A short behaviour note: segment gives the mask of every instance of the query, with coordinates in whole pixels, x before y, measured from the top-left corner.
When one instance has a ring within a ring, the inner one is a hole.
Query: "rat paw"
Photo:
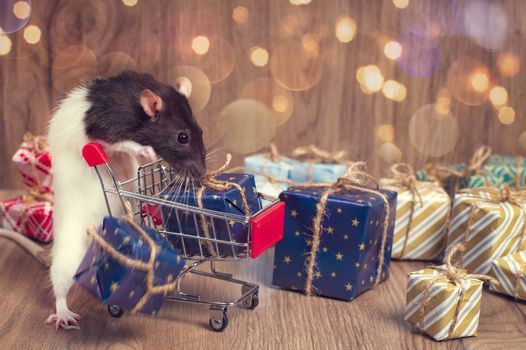
[[[136,155],[140,158],[148,162],[152,162],[156,160],[157,160],[157,156],[155,152],[152,147],[148,146],[144,146],[146,147],[143,147],[136,152]]]
[[[68,330],[80,330],[80,327],[78,321],[81,317],[77,314],[68,310],[63,311],[51,315],[46,319],[45,324],[50,324],[55,323],[56,330],[62,328]]]

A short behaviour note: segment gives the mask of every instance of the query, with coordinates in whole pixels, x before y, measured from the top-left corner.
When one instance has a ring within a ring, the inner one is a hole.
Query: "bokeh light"
[[[492,105],[496,107],[500,107],[506,105],[508,101],[508,93],[506,89],[504,87],[500,86],[495,86],[490,90],[489,94],[489,98]]]
[[[338,40],[343,43],[347,43],[353,40],[356,34],[356,22],[352,19],[348,17],[341,17],[336,21],[335,30],[335,34]]]
[[[292,91],[302,91],[310,89],[320,80],[323,67],[323,63],[320,57],[316,57],[305,53],[301,42],[293,40],[289,40],[284,42],[276,48],[272,50],[272,55],[270,59],[270,71],[272,76],[276,82],[285,88]]]
[[[111,51],[118,51],[123,52],[130,56],[136,63],[138,69],[144,71],[149,71],[159,62],[161,54],[161,44],[157,35],[151,31],[144,28],[133,27],[119,34],[116,39],[112,43]],[[140,43],[140,45],[134,44],[135,43]]]
[[[485,92],[489,87],[489,78],[487,74],[485,72],[481,71],[476,71],[471,74],[469,80],[471,84],[471,85],[475,91],[480,92]]]
[[[440,115],[448,115],[451,109],[451,92],[446,88],[441,88],[438,93],[437,95],[435,107],[436,112]]]
[[[512,107],[506,106],[499,108],[498,117],[499,121],[503,124],[508,125],[513,123],[515,119],[515,111]]]
[[[290,92],[278,84],[272,79],[268,77],[261,77],[248,82],[248,83],[243,86],[240,96],[244,99],[252,99],[257,100],[263,103],[267,106],[272,109],[276,126],[282,125],[284,123],[291,117],[294,109],[294,98],[291,92]]]
[[[29,17],[31,13],[31,6],[28,2],[24,1],[17,1],[13,6],[13,14],[19,19],[25,19]]]
[[[379,154],[382,159],[387,162],[390,163],[400,162],[400,161],[402,157],[402,152],[394,143],[388,142],[381,145],[379,150]]]
[[[382,90],[384,82],[384,78],[378,66],[374,65],[369,65],[364,68],[363,73],[363,88],[367,91],[372,93]]]
[[[381,124],[377,129],[377,135],[378,139],[385,143],[393,142],[394,138],[394,129],[393,125],[389,124]]]
[[[520,70],[520,60],[519,56],[512,52],[503,52],[498,55],[497,62],[497,67],[501,75],[505,77],[512,77],[518,74]]]
[[[3,56],[9,54],[9,51],[10,53],[12,47],[12,43],[9,37],[5,34],[0,33],[0,56]]]
[[[242,6],[235,7],[232,13],[232,17],[235,23],[242,24],[246,23],[248,20],[249,16],[249,12],[247,8]]]
[[[54,88],[61,92],[65,92],[70,90],[82,82],[94,79],[98,74],[97,61],[95,53],[89,48],[83,45],[72,45],[63,50],[58,53],[53,62],[52,69],[52,81]]]
[[[226,149],[238,153],[248,153],[256,151],[266,146],[270,142],[274,135],[276,128],[275,121],[272,111],[263,103],[257,100],[251,99],[242,99],[232,102],[221,110],[219,123],[222,139]]]
[[[302,44],[305,54],[314,58],[318,57],[319,53],[319,38],[316,34],[310,33],[303,35],[302,42]]]
[[[409,5],[410,1],[411,0],[393,0],[393,2],[394,6],[400,9],[404,9],[405,8]]]
[[[498,2],[485,1],[481,0],[474,0],[467,3],[464,14],[464,26],[466,33],[478,44],[483,47],[490,49],[499,49],[504,45],[508,32],[508,17],[506,13],[501,7]]]
[[[127,54],[123,52],[117,51],[113,51],[98,57],[98,69],[99,75],[104,76],[111,76],[116,75],[121,72],[125,70],[137,70],[137,64],[134,59]]]
[[[490,80],[488,68],[479,61],[473,58],[464,56],[457,59],[449,68],[447,79],[447,85],[453,96],[461,102],[470,105],[479,105],[485,102],[488,96],[488,89]]]
[[[433,103],[422,107],[416,111],[410,119],[409,128],[409,138],[413,146],[422,154],[435,157],[442,156],[452,151],[456,145],[458,137],[458,123],[455,117],[450,113],[445,115],[437,113],[437,108]]]
[[[402,51],[402,47],[399,42],[395,41],[390,41],[385,44],[384,49],[384,53],[386,57],[392,60],[396,60],[401,57]]]
[[[138,1],[139,0],[122,0],[123,4],[127,6],[132,7],[136,5],[137,5]]]
[[[208,103],[210,99],[212,89],[210,80],[204,72],[196,67],[183,65],[170,69],[167,75],[167,82],[173,86],[177,78],[182,77],[189,79],[192,85],[192,91],[188,100],[193,112],[196,113],[202,111]]]
[[[40,41],[41,37],[41,31],[39,27],[35,25],[29,25],[24,29],[23,34],[24,40],[28,43],[33,45],[38,43]]]
[[[292,5],[296,5],[296,6],[309,4],[312,0],[289,0]]]
[[[386,98],[399,102],[405,100],[407,93],[406,87],[402,84],[394,80],[388,80],[383,84],[382,91],[383,93]]]
[[[252,47],[250,51],[250,59],[253,64],[258,67],[261,67],[266,66],[269,60],[269,54],[267,50],[261,47]]]
[[[202,55],[206,54],[208,51],[210,46],[210,42],[208,38],[207,37],[203,35],[199,35],[199,36],[194,37],[192,41],[192,47],[193,51],[197,54]]]

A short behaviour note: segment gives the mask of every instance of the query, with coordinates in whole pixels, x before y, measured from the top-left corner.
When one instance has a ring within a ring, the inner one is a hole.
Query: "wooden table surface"
[[[426,263],[406,262],[394,262],[391,266],[391,275],[388,280],[350,303],[319,297],[306,297],[302,294],[278,289],[271,286],[272,270],[272,249],[256,260],[247,262],[226,263],[218,267],[244,279],[260,283],[260,306],[252,311],[235,308],[229,308],[229,327],[222,333],[215,333],[208,328],[209,312],[205,306],[166,302],[157,316],[135,315],[126,314],[120,319],[113,318],[93,296],[78,286],[74,286],[68,298],[71,309],[83,316],[80,331],[55,331],[54,326],[44,325],[44,321],[53,310],[54,304],[47,270],[11,241],[0,240],[0,349],[9,349],[198,349],[379,349],[526,349],[526,304],[487,291],[483,293],[478,337],[439,343],[413,332],[403,319],[407,273],[424,267]],[[206,296],[235,297],[241,290],[224,283],[214,283],[199,276],[190,276],[187,289]]]

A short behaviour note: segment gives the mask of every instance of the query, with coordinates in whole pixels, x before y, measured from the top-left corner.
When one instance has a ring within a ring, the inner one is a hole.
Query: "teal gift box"
[[[290,172],[290,178],[294,183],[313,182],[335,182],[336,180],[344,175],[348,168],[348,164],[334,163],[323,163],[321,162],[317,163],[305,161],[292,160],[292,168]]]
[[[266,174],[279,179],[288,179],[290,176],[290,172],[292,168],[292,159],[286,157],[280,156],[275,160],[271,159],[271,157],[267,154],[262,153],[258,154],[255,154],[244,158],[244,167],[257,173]]]
[[[311,294],[345,300],[351,300],[387,278],[390,259],[396,209],[396,192],[381,190],[372,193],[357,189],[345,189],[329,195],[321,221],[318,250],[313,253],[314,232],[313,221],[319,209],[320,198],[328,187],[303,186],[290,188],[279,196],[285,203],[285,226],[283,239],[276,244],[272,284],[288,289],[307,292],[309,275],[309,259],[313,256],[315,260],[314,269],[310,271]],[[390,214],[387,218],[387,208],[384,197],[388,204]]]
[[[492,155],[485,164],[483,168],[484,172],[496,177],[501,181],[501,184],[505,184],[512,188],[521,188],[526,186],[526,160],[521,157],[498,155]]]

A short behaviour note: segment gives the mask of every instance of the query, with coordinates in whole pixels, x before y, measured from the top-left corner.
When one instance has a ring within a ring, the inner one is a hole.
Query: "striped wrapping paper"
[[[499,189],[467,189],[455,195],[454,204],[447,240],[446,253],[457,243],[464,243],[466,249],[461,258],[460,264],[470,273],[485,274],[489,272],[492,261],[506,255],[516,252],[519,248],[520,243],[525,241],[523,237],[525,229],[524,225],[525,219],[524,205],[519,205],[499,200]],[[471,230],[467,230],[471,215],[473,215]]]
[[[491,265],[490,275],[499,281],[500,285],[490,284],[490,290],[509,295],[517,299],[524,300],[526,301],[526,251],[522,251],[493,261]]]
[[[396,218],[392,254],[393,259],[408,260],[434,260],[439,258],[443,252],[445,247],[445,230],[450,209],[450,199],[446,192],[439,186],[433,183],[416,181],[416,187],[422,199],[422,203],[418,202],[418,196],[415,203],[411,192],[406,186],[393,185],[389,184],[389,179],[381,179],[380,183],[384,189],[391,190],[398,192],[398,196],[396,212]],[[411,219],[410,212],[414,204],[414,211]],[[407,230],[410,223],[410,231]]]
[[[461,286],[450,281],[443,273],[431,268],[408,273],[408,281],[405,314],[405,320],[419,329],[423,325],[421,331],[438,341],[472,336],[476,336],[479,319],[481,297],[483,284],[480,280],[472,278],[462,278],[460,282]],[[424,290],[430,283],[428,298],[423,300]],[[423,315],[423,324],[421,318],[422,303],[425,302],[425,307]],[[462,287],[465,293],[460,299]],[[451,327],[453,322],[455,322],[452,330]],[[455,315],[458,313],[455,321]]]

